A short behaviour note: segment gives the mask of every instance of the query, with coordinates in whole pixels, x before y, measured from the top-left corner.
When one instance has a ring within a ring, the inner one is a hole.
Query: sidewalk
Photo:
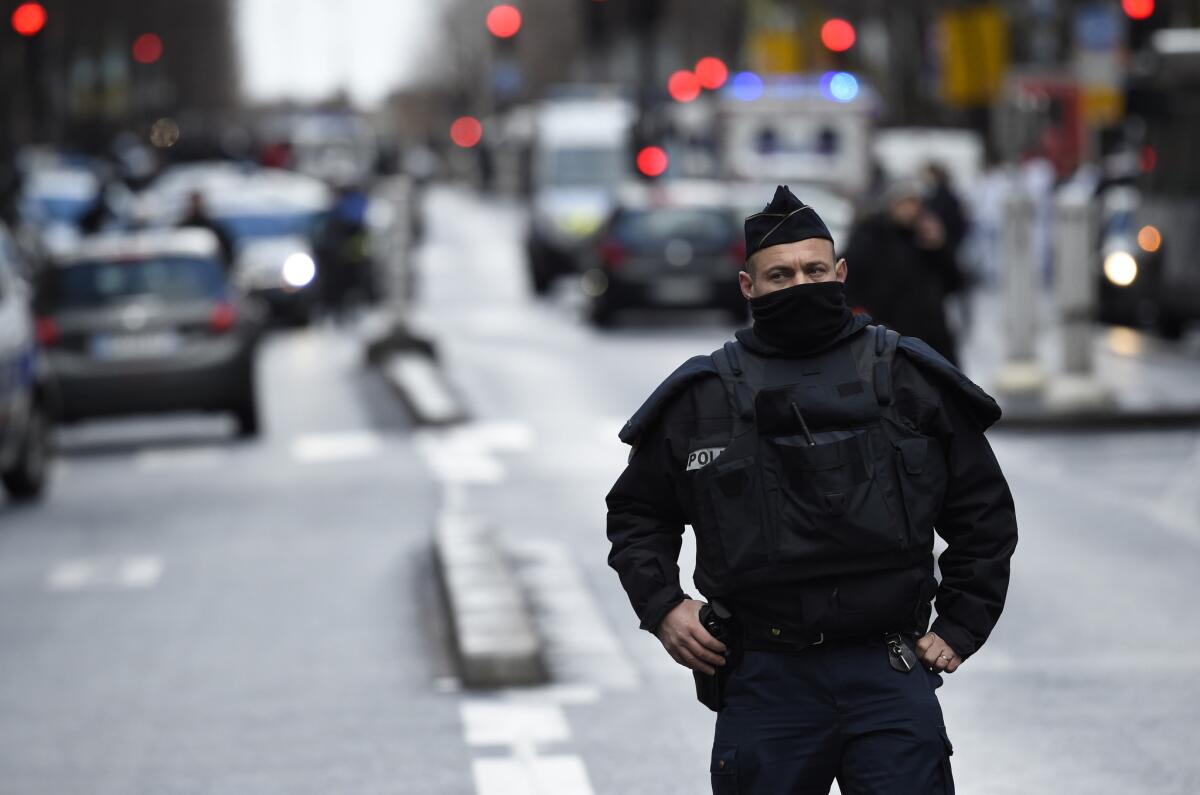
[[[1040,429],[1137,428],[1188,425],[1200,425],[1200,339],[1194,335],[1179,342],[1168,342],[1148,333],[1122,327],[1096,326],[1093,341],[1094,363],[1093,376],[1112,398],[1106,407],[1072,410],[1051,405],[1043,398],[1009,398],[997,391],[996,377],[1005,362],[1004,307],[999,293],[983,291],[972,296],[973,330],[962,345],[964,369],[970,377],[996,397],[1005,413],[997,427],[1012,429]],[[1060,372],[1062,343],[1052,308],[1048,303],[1039,312],[1037,360],[1050,379]]]

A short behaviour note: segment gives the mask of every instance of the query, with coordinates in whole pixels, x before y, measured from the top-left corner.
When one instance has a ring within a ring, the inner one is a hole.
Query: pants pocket
[[[945,728],[941,726],[939,730],[943,743],[945,752],[941,762],[942,768],[942,795],[955,795],[955,788],[952,771],[951,760],[953,753],[953,747],[949,739]]]
[[[737,795],[738,791],[737,770],[737,746],[729,744],[714,744],[710,771],[713,795]]]

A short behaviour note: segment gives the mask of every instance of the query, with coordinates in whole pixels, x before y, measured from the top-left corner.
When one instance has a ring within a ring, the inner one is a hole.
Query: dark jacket
[[[851,306],[861,307],[878,322],[903,334],[921,339],[952,362],[957,362],[956,342],[947,321],[945,303],[947,296],[961,289],[964,279],[949,245],[934,250],[920,247],[912,230],[898,226],[884,213],[864,218],[852,231],[844,255],[848,263],[847,299]]]
[[[919,340],[902,340],[891,369],[897,410],[918,431],[937,440],[946,460],[947,484],[935,527],[949,547],[940,560],[942,583],[934,581],[932,552],[912,565],[881,571],[806,579],[725,593],[704,593],[764,619],[839,635],[913,628],[913,620],[935,595],[939,617],[932,627],[964,658],[978,649],[987,638],[1002,611],[1009,575],[1009,561],[1017,540],[1012,496],[982,430],[995,419],[984,403],[969,399],[976,387]],[[690,511],[685,476],[690,441],[728,434],[734,421],[724,386],[704,357],[696,357],[667,381],[648,404],[660,407],[637,415],[622,435],[636,443],[628,465],[608,495],[608,536],[613,545],[608,561],[618,573],[644,629],[654,631],[668,611],[686,596],[679,585],[678,554]],[[750,330],[737,335],[746,348],[765,356],[787,354],[762,344]],[[842,345],[862,332],[865,320],[846,329]]]

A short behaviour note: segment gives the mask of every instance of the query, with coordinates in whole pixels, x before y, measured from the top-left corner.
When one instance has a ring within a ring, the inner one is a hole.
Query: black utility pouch
[[[697,699],[714,712],[719,712],[723,706],[726,681],[735,662],[734,648],[735,634],[732,614],[720,604],[713,602],[702,606],[699,615],[700,622],[710,634],[727,646],[726,664],[718,668],[715,674],[710,675],[697,671],[693,671],[696,687]]]

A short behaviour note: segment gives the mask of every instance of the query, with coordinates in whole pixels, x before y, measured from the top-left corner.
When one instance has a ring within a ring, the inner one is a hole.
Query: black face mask
[[[843,282],[832,281],[812,284],[800,284],[753,298],[750,302],[754,322],[753,329],[756,336],[764,343],[791,353],[804,353],[825,348],[854,318],[846,303]]]

